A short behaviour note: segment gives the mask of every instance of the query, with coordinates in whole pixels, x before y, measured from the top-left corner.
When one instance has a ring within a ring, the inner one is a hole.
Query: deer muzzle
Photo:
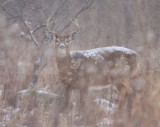
[[[59,46],[60,49],[64,49],[65,48],[65,44],[61,43]]]

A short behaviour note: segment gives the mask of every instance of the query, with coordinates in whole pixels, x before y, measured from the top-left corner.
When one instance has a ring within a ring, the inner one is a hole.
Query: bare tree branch
[[[32,31],[29,29],[25,21],[24,21],[23,17],[21,16],[21,20],[24,25],[25,26],[32,40],[36,46],[39,47],[39,42],[37,41],[36,37],[33,35],[34,31],[35,31],[37,30],[40,29],[40,28],[36,29]],[[42,28],[42,27],[41,28]]]
[[[40,25],[34,29],[30,31],[33,35],[37,30],[38,30],[44,27],[47,27],[45,26],[47,25],[43,24],[41,25]]]
[[[76,20],[78,16],[86,10],[90,8],[94,2],[96,0],[90,0],[86,5],[79,10],[71,21],[66,25],[65,26],[61,31],[62,32],[70,26],[73,22],[74,20],[75,22],[75,18]]]
[[[22,13],[23,16],[36,10],[39,10],[41,8],[29,8],[31,9],[23,10],[23,15]]]
[[[44,27],[46,27],[46,25],[44,25],[44,24],[39,26],[36,28],[32,30],[29,29],[26,23],[23,18],[22,14],[21,14],[16,10],[15,10],[18,14],[19,15],[15,16],[10,13],[0,4],[0,6],[4,12],[5,12],[9,15],[13,17],[13,18],[20,17],[22,22],[27,29],[28,32],[32,40],[37,47],[39,47],[39,43],[36,38],[33,34],[38,30]]]
[[[2,3],[1,4],[1,5],[5,5],[9,3],[15,1],[13,0],[6,0]]]
[[[47,24],[40,23],[42,24],[38,26],[37,27],[32,29],[32,27],[31,29],[25,20],[24,16],[25,14],[25,9],[24,9],[26,5],[24,4],[26,3],[20,3],[20,1],[17,2],[18,6],[12,8],[12,9],[15,13],[10,12],[8,9],[1,5],[0,6],[6,14],[12,17],[13,18],[17,17],[15,18],[23,23],[22,24],[25,26],[26,31],[29,35],[34,44],[38,47],[37,54],[34,64],[33,75],[32,80],[29,85],[30,90],[31,89],[34,88],[34,87],[38,81],[39,75],[39,74],[47,64],[45,54],[45,52],[47,48],[47,46],[51,41],[53,37],[52,33],[48,32],[47,35],[44,35],[43,42],[41,41],[40,43],[39,41],[36,37],[35,34],[37,31],[45,27],[47,27]],[[61,6],[56,12],[53,16],[57,15],[60,10]],[[42,16],[42,15],[39,11],[40,15],[38,16]],[[63,5],[66,3],[64,2],[62,5]],[[26,10],[29,12],[31,11]],[[33,11],[33,10],[34,9],[30,10]],[[68,0],[64,0],[66,1]]]
[[[15,18],[17,16],[12,15],[11,13],[7,11],[7,9],[0,4],[0,6],[4,12],[8,14],[10,16]]]
[[[60,5],[62,6],[58,6],[60,7],[56,10],[56,12],[52,14],[53,15],[49,18],[48,22],[49,20],[49,22],[53,20],[53,17],[55,19],[57,15],[62,8],[65,4],[67,1],[68,0],[66,0]]]
[[[86,10],[90,8],[94,2],[96,0],[91,0],[85,5],[87,6],[82,7],[80,11],[75,15],[74,19],[75,19],[82,13]]]

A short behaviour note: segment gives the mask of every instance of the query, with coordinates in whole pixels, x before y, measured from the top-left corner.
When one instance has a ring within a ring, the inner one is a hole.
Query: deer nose
[[[65,44],[61,44],[60,43],[59,48],[64,49],[65,48]]]

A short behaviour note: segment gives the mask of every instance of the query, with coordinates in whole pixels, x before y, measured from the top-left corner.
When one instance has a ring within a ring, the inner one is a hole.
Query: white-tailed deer
[[[92,86],[105,86],[111,84],[115,85],[117,87],[117,91],[121,89],[119,85],[119,84],[126,85],[125,82],[126,79],[132,77],[133,72],[136,68],[136,61],[137,53],[133,50],[122,47],[115,46],[109,47],[105,47],[88,50],[84,50],[70,51],[71,41],[75,39],[78,33],[74,32],[70,34],[65,36],[62,36],[58,34],[54,34],[55,50],[56,60],[59,72],[60,78],[63,84],[65,85],[66,89],[66,105],[67,107],[69,102],[71,91],[74,87],[75,88],[80,90],[80,95],[82,106],[84,103],[84,99],[86,96],[88,88]]]

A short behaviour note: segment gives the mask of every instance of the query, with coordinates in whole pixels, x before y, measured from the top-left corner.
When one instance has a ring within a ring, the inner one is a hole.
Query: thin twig
[[[39,43],[36,38],[33,34],[34,32],[29,29],[27,25],[22,16],[21,17],[22,22],[27,29],[28,32],[32,40],[37,47],[39,47]],[[39,29],[40,29],[40,28],[39,27]],[[38,29],[37,28],[37,30],[38,30]],[[35,31],[36,31],[36,30],[35,29]]]
[[[33,34],[38,30],[44,27],[47,27],[45,26],[47,25],[44,24],[40,25],[34,29],[30,31],[31,33],[32,34]]]
[[[87,3],[89,4],[85,4],[87,5],[83,7],[80,9],[81,10],[77,12],[77,13],[71,21],[66,25],[65,26],[62,30],[61,32],[62,32],[66,29],[71,25],[74,20],[75,22],[75,18],[76,20],[78,16],[86,10],[90,8],[94,2],[96,0],[91,0]]]
[[[37,47],[39,47],[39,44],[36,38],[33,34],[35,32],[39,29],[43,27],[45,27],[45,25],[42,25],[38,27],[31,31],[28,27],[26,23],[23,18],[22,14],[19,14],[20,13],[16,10],[14,10],[18,13],[18,16],[15,16],[10,13],[0,4],[0,6],[4,12],[5,12],[9,15],[15,18],[16,17],[20,17],[21,20],[25,27],[26,27],[29,34],[32,40]]]
[[[49,22],[53,20],[53,17],[55,19],[57,15],[62,8],[65,4],[67,1],[68,0],[65,0],[62,4],[56,11],[53,15],[52,13],[52,15],[49,19]]]
[[[12,15],[11,13],[7,11],[7,9],[0,4],[0,6],[4,12],[11,16],[15,18],[17,16]]]

